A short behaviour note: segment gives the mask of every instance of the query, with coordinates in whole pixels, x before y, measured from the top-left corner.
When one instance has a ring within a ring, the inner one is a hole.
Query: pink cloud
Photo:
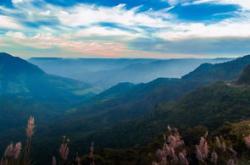
[[[0,15],[0,28],[11,29],[21,29],[23,28],[19,23],[12,18],[7,16]]]

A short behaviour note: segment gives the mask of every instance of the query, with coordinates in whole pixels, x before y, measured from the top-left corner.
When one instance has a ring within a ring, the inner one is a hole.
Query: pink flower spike
[[[218,155],[214,150],[211,155],[211,162],[215,164],[217,164],[218,159]]]
[[[16,143],[16,144],[14,148],[13,155],[16,160],[19,156],[21,152],[22,146],[21,142],[20,142]]]
[[[27,125],[26,132],[27,137],[31,138],[33,136],[34,132],[35,124],[35,120],[33,116],[31,116],[28,121]]]
[[[236,163],[234,159],[230,159],[229,161],[228,159],[227,165],[236,165]]]
[[[19,157],[22,147],[21,143],[19,142],[14,145],[12,142],[10,145],[7,146],[7,147],[4,154],[4,157],[12,158],[17,159]]]
[[[184,153],[182,152],[180,152],[178,156],[179,157],[180,165],[189,165],[189,163]]]
[[[52,159],[52,165],[57,165],[57,162],[55,156],[53,156]]]
[[[247,147],[250,149],[250,135],[249,135],[245,137],[244,136],[244,141]]]

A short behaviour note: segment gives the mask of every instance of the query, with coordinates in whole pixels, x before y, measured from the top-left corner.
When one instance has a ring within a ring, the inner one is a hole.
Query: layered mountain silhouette
[[[67,115],[67,119],[73,119],[66,122],[66,126],[62,131],[70,133],[75,132],[85,132],[84,136],[77,136],[74,140],[81,142],[84,139],[92,138],[106,146],[124,147],[129,144],[134,145],[138,143],[148,141],[165,129],[167,124],[172,124],[181,128],[190,127],[201,124],[213,128],[220,126],[227,121],[237,121],[250,117],[247,109],[242,109],[249,104],[250,97],[248,89],[239,87],[233,84],[240,76],[244,67],[250,64],[249,55],[232,61],[220,64],[213,65],[207,70],[203,70],[203,65],[199,67],[193,72],[185,76],[181,79],[157,79],[149,83],[134,85],[127,83],[119,84],[96,96],[86,104],[71,114]],[[209,73],[206,78],[206,72],[211,73],[218,68],[221,70],[220,74],[216,74],[211,78]],[[193,76],[193,73],[203,73],[205,74],[203,78],[198,76]],[[128,136],[123,140],[115,141],[115,139],[121,139],[123,136]],[[216,81],[228,81],[233,83],[231,84]],[[232,115],[238,111],[238,115]],[[78,124],[85,127],[77,127]],[[54,128],[58,128],[55,123]],[[94,132],[92,130],[99,130]]]
[[[85,83],[78,81],[70,79],[57,76],[50,75],[46,73],[36,66],[20,58],[11,56],[10,54],[4,53],[0,53],[0,95],[11,95],[27,97],[34,98],[49,100],[49,99],[64,100],[72,99],[81,96],[91,94],[91,89],[88,94],[84,92],[91,88],[91,86]]]
[[[134,84],[130,83],[120,83],[108,89],[101,93],[85,99],[87,91],[91,91],[91,86],[81,82],[65,78],[49,75],[37,67],[21,59],[2,53],[0,57],[0,73],[1,86],[0,91],[3,99],[0,100],[1,107],[3,107],[0,112],[2,117],[0,125],[1,130],[7,129],[4,125],[13,117],[12,113],[21,114],[18,109],[24,109],[30,112],[34,113],[31,109],[39,109],[47,113],[38,113],[39,116],[44,115],[43,120],[47,118],[53,119],[50,122],[44,123],[39,129],[37,136],[40,140],[34,142],[39,151],[39,145],[44,144],[51,144],[52,150],[57,148],[55,139],[63,135],[70,135],[73,149],[88,145],[90,141],[98,142],[98,146],[107,147],[122,148],[139,146],[147,143],[151,141],[158,135],[162,133],[168,124],[184,129],[200,125],[205,126],[210,130],[214,130],[222,126],[227,122],[238,122],[242,120],[246,120],[250,118],[250,103],[249,72],[250,56],[246,56],[235,60],[219,64],[203,64],[192,72],[180,78],[159,78],[147,83]],[[66,103],[73,103],[71,107],[46,105],[40,100],[46,100],[51,103],[61,102]],[[47,112],[48,107],[52,107],[56,115],[48,117]],[[4,144],[4,138],[0,138],[0,145]],[[3,130],[4,137],[11,136]],[[63,113],[56,113],[61,108],[63,109]],[[84,100],[75,104],[74,100]],[[20,100],[20,98],[36,98]],[[46,160],[39,155],[37,158]],[[43,156],[46,157],[47,150]]]
[[[158,135],[165,130],[167,125],[172,125],[184,130],[198,126],[205,126],[212,132],[218,129],[224,125],[231,122],[238,122],[248,120],[250,119],[250,105],[249,66],[247,66],[238,77],[239,79],[230,83],[221,81],[210,85],[195,89],[191,92],[185,95],[180,99],[170,103],[168,100],[160,102],[151,113],[144,116],[138,119],[119,123],[111,128],[101,132],[97,132],[90,136],[92,138],[96,141],[102,140],[100,145],[119,148],[122,147],[134,146],[147,143],[151,141]],[[122,138],[126,135],[126,139]]]
[[[82,58],[76,59],[50,58],[32,58],[28,61],[40,67],[47,72],[55,75],[64,76],[89,83],[96,86],[106,89],[115,85],[122,82],[139,83],[145,83],[161,77],[172,78],[178,78],[191,71],[203,63],[218,63],[227,61],[232,60],[228,58],[222,59],[161,59],[101,59],[86,59]]]
[[[186,75],[181,78],[183,79],[190,80],[194,80],[212,82],[216,81],[237,80],[241,72],[250,62],[250,55],[248,55],[243,57],[242,57],[228,62],[216,64],[210,64],[208,63],[200,65],[198,68]]]
[[[240,84],[246,85],[250,85],[250,65],[248,65],[242,72],[239,79],[238,79],[237,83]]]
[[[52,75],[46,73],[38,67],[22,59],[6,53],[0,53],[0,130],[1,128],[0,136],[8,136],[12,129],[17,134],[19,129],[25,125],[27,118],[31,115],[37,116],[37,121],[41,123],[46,123],[60,115],[61,115],[73,105],[82,101],[94,95],[92,91],[92,86],[82,82],[70,79]],[[5,141],[1,140],[1,145]]]

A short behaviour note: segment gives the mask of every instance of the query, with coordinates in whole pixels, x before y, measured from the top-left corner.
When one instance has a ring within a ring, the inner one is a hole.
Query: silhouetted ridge
[[[110,98],[119,96],[120,95],[124,94],[128,92],[129,92],[130,88],[131,90],[135,85],[131,83],[123,82],[124,83],[120,83],[106,90],[99,95],[98,94],[98,98],[106,97],[104,98],[110,97]]]
[[[41,69],[34,65],[18,57],[11,56],[10,54],[6,53],[0,53],[0,72],[2,75],[6,74],[8,75],[13,74],[11,75],[28,74],[44,74],[44,73]]]
[[[231,60],[232,59],[194,59],[190,58],[184,59],[116,59],[112,58],[108,59],[94,58],[49,58],[33,58],[29,59],[29,62],[33,63],[41,68],[47,73],[75,79],[86,82],[105,90],[121,82],[141,83],[145,83],[153,80],[160,77],[173,78],[178,78],[192,71],[196,68],[201,64],[206,63],[219,63]]]
[[[228,62],[217,64],[203,64],[198,67],[198,68],[186,75],[182,77],[182,79],[193,80],[205,81],[210,82],[228,80],[233,80],[237,79],[242,70],[248,65],[250,64],[250,55],[248,55]]]
[[[76,96],[88,94],[89,92],[85,93],[85,89],[91,87],[87,84],[74,80],[57,76],[50,75],[46,73],[38,67],[20,58],[11,55],[7,53],[0,53],[0,94],[9,95],[25,96],[29,98],[40,98],[47,100],[52,98],[57,100],[64,99],[74,99]]]
[[[250,65],[248,65],[243,71],[238,80],[237,83],[240,84],[250,85]]]

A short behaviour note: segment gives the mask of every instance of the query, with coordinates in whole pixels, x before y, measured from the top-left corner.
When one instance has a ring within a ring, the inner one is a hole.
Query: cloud
[[[79,4],[72,6],[66,8],[61,6],[57,6],[49,4],[42,0],[36,0],[38,1],[30,0],[12,0],[13,4],[16,8],[11,12],[12,16],[15,11],[15,19],[33,21],[56,19],[64,26],[74,27],[83,26],[88,26],[102,22],[110,22],[127,26],[143,26],[162,27],[166,24],[164,20],[172,16],[163,10],[154,11],[150,10],[140,12],[141,6],[134,7],[130,9],[126,9],[126,4],[121,4],[111,7],[99,6],[92,4]],[[19,13],[21,15],[25,18],[20,18],[16,17]],[[7,12],[6,14],[11,14]]]
[[[126,50],[122,44],[110,42],[101,42],[91,41],[87,42],[81,41],[76,41],[68,40],[67,38],[55,36],[49,33],[41,34],[37,34],[33,36],[27,36],[24,34],[20,32],[14,32],[10,31],[6,33],[7,41],[15,44],[33,48],[40,49],[51,49],[56,47],[67,51],[73,53],[80,53],[88,55],[106,56],[110,56],[125,55],[122,53]]]
[[[138,38],[139,37],[143,37],[143,35],[138,32],[133,32],[125,30],[122,30],[118,28],[114,28],[97,26],[91,26],[84,29],[82,29],[78,31],[74,34],[73,35],[74,38],[80,38],[84,39],[85,38],[91,38],[91,36],[94,40],[94,38],[99,39],[114,39],[120,41],[126,41]]]
[[[14,19],[10,17],[2,15],[0,15],[0,30],[1,28],[6,29],[15,29],[19,30],[23,29],[22,25],[21,25]]]
[[[233,4],[241,6],[243,9],[248,9],[249,11],[250,7],[250,1],[246,0],[220,0],[222,1],[217,0],[217,3],[220,3]]]
[[[12,0],[12,2],[14,5],[24,3],[28,3],[32,1],[30,0]]]
[[[125,5],[122,4],[114,7],[100,7],[88,5],[79,5],[71,8],[65,11],[66,10],[58,9],[58,10],[55,14],[63,25],[68,26],[87,26],[101,22],[110,22],[123,25],[126,26],[139,26],[139,25],[155,27],[162,27],[166,24],[163,20],[163,18],[169,17],[169,15],[163,12],[161,13],[161,17],[156,17],[152,14],[156,14],[154,12],[146,11],[148,12],[138,13],[139,8],[133,8],[129,10],[126,10]]]
[[[250,33],[249,29],[250,25],[250,18],[244,18],[240,19],[230,19],[216,23],[211,24],[195,23],[184,23],[174,24],[174,26],[172,26],[172,30],[162,30],[155,33],[155,36],[163,39],[172,40],[179,40],[191,38],[205,38],[234,37],[250,37]],[[236,29],[240,29],[241,30],[236,30]]]
[[[131,48],[137,49],[138,48],[145,51],[165,53],[166,54],[190,54],[204,56],[210,56],[215,57],[219,55],[220,56],[231,56],[244,55],[249,54],[250,46],[248,43],[250,42],[250,37],[233,37],[231,38],[197,38],[178,40],[174,41],[168,40],[163,40],[158,38],[152,39],[140,39],[133,41],[135,42],[130,43]]]
[[[9,47],[22,47],[28,51],[39,50],[43,51],[48,50],[60,50],[60,53],[65,52],[74,54],[108,56],[133,56],[147,55],[166,56],[175,56],[206,55],[218,55],[230,53],[234,53],[240,55],[250,50],[248,46],[242,43],[249,41],[250,35],[250,20],[249,1],[241,0],[165,0],[172,7],[158,8],[158,10],[149,9],[145,10],[142,6],[131,6],[129,7],[125,4],[119,4],[102,6],[97,4],[77,3],[66,7],[49,3],[43,0],[12,0],[13,7],[11,8],[0,6],[0,16],[1,42],[9,45]],[[228,4],[240,6],[231,16],[217,20],[212,18],[222,13],[212,12],[207,19],[212,21],[208,22],[193,20],[184,21],[178,17],[178,13],[171,12],[174,8],[195,5],[199,6],[201,4],[209,4],[207,7],[220,4],[221,8]],[[229,45],[224,47],[223,43]],[[241,49],[240,45],[243,45]]]

